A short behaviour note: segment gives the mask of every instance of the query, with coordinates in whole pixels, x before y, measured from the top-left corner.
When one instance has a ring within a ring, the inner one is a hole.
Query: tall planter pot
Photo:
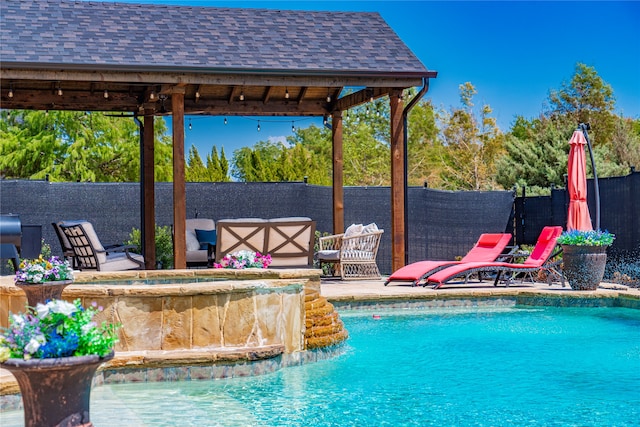
[[[605,268],[607,256],[606,252],[607,246],[592,246],[562,245],[563,251],[563,272],[572,289],[577,290],[595,290],[604,277]]]
[[[9,359],[0,364],[0,367],[8,370],[15,376],[20,388],[24,409],[25,427],[47,427],[51,426],[62,427],[69,427],[78,426],[89,427],[93,426],[90,420],[90,396],[92,381],[96,370],[104,362],[109,360],[115,356],[113,352],[102,358],[96,355],[45,359]]]
[[[36,307],[37,303],[45,304],[47,300],[60,299],[63,290],[69,285],[73,283],[73,280],[62,280],[60,281],[54,281],[39,283],[16,282],[16,286],[22,290],[26,295],[29,307]]]

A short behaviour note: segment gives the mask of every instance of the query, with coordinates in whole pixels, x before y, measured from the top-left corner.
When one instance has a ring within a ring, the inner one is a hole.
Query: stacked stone
[[[333,305],[326,300],[326,298],[320,296],[319,292],[308,290],[305,295],[305,345],[306,349],[312,349],[328,347],[335,345],[342,342],[348,338],[348,333],[344,327],[344,325]]]

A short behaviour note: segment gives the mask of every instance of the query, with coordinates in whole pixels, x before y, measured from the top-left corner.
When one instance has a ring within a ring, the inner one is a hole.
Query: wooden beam
[[[186,190],[185,177],[184,132],[184,88],[175,88],[171,96],[171,104],[173,113],[172,120],[173,144],[173,216],[174,244],[174,269],[182,269],[186,268]]]
[[[334,108],[343,111],[370,102],[371,98],[376,99],[388,95],[392,89],[388,88],[366,88],[356,92],[352,93],[341,98],[334,104]]]
[[[333,152],[332,156],[333,172],[333,233],[338,234],[343,233],[345,229],[344,224],[344,187],[343,168],[344,164],[343,157],[343,123],[341,111],[334,111],[332,115],[332,142]]]
[[[389,87],[401,88],[416,87],[423,85],[423,77],[435,77],[438,73],[430,72],[425,75],[404,75],[400,73],[387,74],[383,73],[362,75],[353,74],[343,75],[319,75],[299,73],[293,74],[258,73],[246,74],[242,72],[234,73],[217,73],[213,71],[205,73],[159,72],[71,70],[67,66],[65,69],[43,70],[8,68],[4,63],[0,66],[3,80],[14,80],[69,81],[88,81],[135,84],[139,85],[154,84],[192,84],[230,86],[269,86],[310,87]]]
[[[154,135],[154,125],[153,106],[149,106],[144,111],[145,115],[142,129],[143,133],[142,160],[141,164],[142,170],[142,201],[143,207],[142,232],[144,249],[145,269],[152,270],[156,268],[155,229],[155,189],[154,158],[155,154],[154,145],[155,140]]]
[[[263,96],[263,100],[262,103],[266,105],[269,101],[269,99],[273,91],[273,86],[269,86],[265,88],[265,92]]]
[[[329,113],[326,102],[318,101],[300,103],[286,102],[289,100],[275,100],[272,98],[268,104],[264,104],[263,101],[258,100],[254,101],[235,101],[231,103],[227,101],[202,99],[197,104],[192,100],[185,100],[185,114],[232,115],[254,115],[297,116],[321,116]],[[233,99],[238,100],[237,95]]]
[[[392,90],[389,95],[390,102],[391,160],[391,205],[392,271],[395,271],[405,265],[405,225],[404,221],[405,217],[404,189],[406,177],[404,175],[404,151],[406,148],[404,145],[404,130],[402,117],[403,111],[402,90]]]
[[[296,100],[298,105],[302,104],[304,98],[307,92],[308,88],[309,87],[302,87]]]

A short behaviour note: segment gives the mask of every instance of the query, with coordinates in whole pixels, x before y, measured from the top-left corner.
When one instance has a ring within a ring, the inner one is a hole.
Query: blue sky
[[[428,69],[438,71],[438,77],[432,80],[426,98],[443,108],[459,107],[459,85],[467,81],[473,84],[478,92],[474,99],[476,106],[489,103],[500,128],[507,132],[516,114],[532,119],[542,112],[550,90],[559,88],[573,76],[576,63],[581,62],[593,67],[614,90],[617,112],[627,117],[640,118],[640,2],[632,1],[612,2],[571,1],[563,2],[539,1],[532,2],[512,1],[485,2],[481,1],[308,1],[292,1],[126,0],[136,2],[207,6],[283,9],[359,11],[378,12]],[[229,117],[227,126],[220,117],[207,118],[192,117],[190,131],[186,120],[186,150],[194,143],[203,159],[213,146],[224,147],[228,159],[238,147],[254,145],[257,141],[291,136],[292,119],[264,117],[260,119],[261,132],[257,132],[257,118]],[[312,123],[320,124],[321,119],[300,118],[294,125],[304,127]]]

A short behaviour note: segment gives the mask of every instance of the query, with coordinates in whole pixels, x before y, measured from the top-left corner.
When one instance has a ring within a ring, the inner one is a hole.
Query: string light
[[[294,121],[292,121],[292,132],[295,132],[296,128],[295,127]]]
[[[57,91],[58,96],[62,96],[63,94],[63,92],[60,86],[58,86]]]
[[[288,88],[285,88],[285,99],[289,99],[290,95],[288,91]]]
[[[155,92],[156,91],[152,90],[151,91],[149,94],[149,98],[150,100],[154,100],[156,95],[155,96]]]
[[[327,96],[326,100],[329,104],[331,102],[331,98],[329,90]]]
[[[109,94],[107,89],[105,89],[103,95],[104,98],[107,99],[109,98]]]
[[[192,130],[192,126],[191,117],[189,120],[189,126],[188,124],[189,130]]]
[[[241,101],[245,101],[243,100],[245,99],[244,92],[242,91],[239,97],[240,102]]]
[[[328,121],[326,114],[324,117],[323,115],[323,125],[327,125]]]
[[[261,128],[260,124],[260,120],[258,120],[257,129],[258,132],[260,132]]]
[[[195,102],[199,102],[198,101],[200,97],[201,96],[199,91],[196,91],[195,94]]]
[[[8,94],[8,98],[13,98],[14,94],[12,86],[10,84],[10,86],[7,96]]]
[[[224,125],[227,125],[228,123],[228,121],[226,117],[224,119]]]

